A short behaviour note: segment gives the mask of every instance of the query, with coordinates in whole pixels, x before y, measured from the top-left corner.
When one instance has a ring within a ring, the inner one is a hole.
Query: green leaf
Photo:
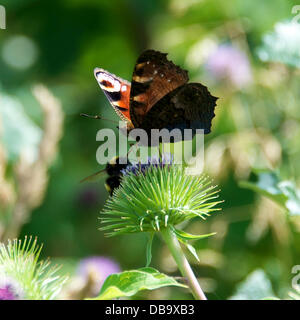
[[[194,240],[198,240],[206,238],[215,234],[217,233],[213,233],[201,235],[196,235],[190,234],[184,231],[174,228],[172,228],[173,231],[177,237],[180,242],[185,245],[190,252],[196,259],[199,263],[200,261],[200,260],[197,254],[196,250],[193,245],[192,245],[187,241]]]
[[[289,181],[281,181],[276,173],[269,171],[256,171],[257,181],[253,182],[243,181],[238,184],[242,187],[250,189],[267,197],[276,202],[283,207],[292,215],[300,215],[300,191],[293,182]]]
[[[196,235],[190,234],[184,231],[174,228],[173,229],[173,230],[180,241],[181,240],[187,241],[192,240],[198,240],[202,239],[215,235],[216,233],[205,234],[203,235]]]
[[[266,171],[257,171],[253,172],[255,173],[257,177],[257,182],[243,181],[238,184],[242,187],[250,189],[256,192],[266,196],[270,198],[278,203],[282,205],[286,202],[286,198],[282,193],[279,187],[278,186],[279,181],[280,181],[278,177],[274,172]]]
[[[167,286],[187,287],[185,285],[178,283],[175,279],[164,274],[160,272],[153,268],[145,267],[147,268],[136,269],[138,270],[125,271],[121,273],[115,274],[110,275],[105,281],[101,289],[99,297],[92,299],[95,300],[108,300],[115,299],[121,297],[127,297],[132,296],[138,292],[144,290],[152,290]]]
[[[150,264],[152,259],[152,246],[154,235],[154,233],[151,233],[149,236],[148,243],[147,241],[146,254],[146,267],[149,267]]]
[[[183,241],[183,243],[194,257],[195,257],[198,262],[200,262],[200,260],[196,251],[196,250],[193,245],[192,245],[187,242],[184,243]]]
[[[229,299],[234,300],[253,300],[270,299],[270,297],[275,297],[270,280],[267,277],[263,270],[258,269],[253,272],[240,284],[237,287],[236,293]]]
[[[283,194],[287,197],[287,199],[285,203],[285,206],[291,215],[300,215],[300,190],[296,188],[295,184],[293,182],[289,181],[284,181],[278,184],[278,185]]]

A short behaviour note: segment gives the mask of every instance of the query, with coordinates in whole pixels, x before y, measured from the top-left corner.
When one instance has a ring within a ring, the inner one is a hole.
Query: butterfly
[[[211,132],[211,124],[212,120],[215,115],[214,111],[217,98],[211,95],[207,88],[203,85],[199,83],[188,83],[188,72],[167,59],[167,54],[152,50],[145,50],[138,58],[134,68],[131,83],[101,68],[95,68],[94,73],[95,77],[99,85],[112,106],[121,119],[126,121],[129,133],[134,128],[144,129],[148,134],[151,133],[151,129],[170,129],[178,128],[183,132],[184,129],[192,129],[194,135],[197,129],[203,129],[205,134]]]

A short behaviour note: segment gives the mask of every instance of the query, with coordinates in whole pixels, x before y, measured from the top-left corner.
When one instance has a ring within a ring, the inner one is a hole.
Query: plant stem
[[[160,229],[163,238],[167,245],[182,275],[188,280],[188,284],[191,291],[193,295],[196,300],[207,300],[207,299],[196,278],[192,270],[188,261],[184,255],[178,240],[174,233],[168,228]]]

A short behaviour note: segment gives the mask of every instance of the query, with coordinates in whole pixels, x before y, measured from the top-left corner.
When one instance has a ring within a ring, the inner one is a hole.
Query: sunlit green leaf
[[[293,182],[289,181],[280,181],[279,177],[273,172],[267,171],[257,171],[257,182],[244,181],[240,182],[240,186],[246,188],[250,189],[265,196],[266,196],[285,208],[291,215],[300,215],[300,191]]]
[[[198,262],[200,261],[198,256],[196,250],[193,245],[190,244],[189,241],[203,239],[211,236],[217,233],[213,233],[201,235],[196,235],[190,234],[184,231],[174,228],[172,228],[173,231],[177,237],[180,242],[186,246],[186,247],[195,258]]]
[[[175,279],[157,271],[156,269],[147,267],[136,270],[126,271],[117,274],[113,274],[108,277],[101,288],[100,295],[94,299],[99,300],[108,300],[126,296],[132,296],[138,292],[144,290],[152,290],[167,286],[187,287],[185,285],[178,283]]]
[[[147,268],[150,264],[152,259],[152,245],[153,241],[154,233],[151,233],[149,236],[148,243],[147,241],[146,254],[146,266]]]
[[[287,199],[285,203],[285,205],[291,215],[299,215],[300,213],[300,190],[296,188],[295,184],[293,182],[289,181],[284,181],[278,184],[278,185],[283,194],[287,197]]]
[[[272,287],[270,280],[267,277],[263,270],[256,270],[249,275],[243,282],[238,285],[235,294],[229,299],[234,300],[254,300],[269,299],[275,296]]]
[[[173,229],[177,237],[183,240],[189,241],[190,240],[198,240],[203,239],[214,235],[217,233],[212,233],[201,235],[196,235],[190,234],[184,231],[174,228]]]
[[[184,243],[187,248],[190,252],[195,258],[199,263],[200,261],[200,260],[198,256],[197,252],[193,245],[192,245],[187,242]]]

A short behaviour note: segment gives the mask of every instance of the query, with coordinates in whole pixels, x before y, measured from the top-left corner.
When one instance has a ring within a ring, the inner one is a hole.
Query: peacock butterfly
[[[167,54],[152,50],[146,50],[138,57],[133,73],[131,83],[110,73],[103,69],[97,67],[94,71],[95,77],[104,93],[114,109],[121,119],[127,122],[129,132],[135,128],[143,129],[148,133],[153,129],[170,129],[179,128],[181,131],[185,129],[192,129],[194,134],[196,129],[203,129],[206,135],[211,131],[211,123],[214,116],[214,112],[217,98],[211,95],[207,88],[203,85],[199,83],[188,83],[188,72],[167,59]]]

